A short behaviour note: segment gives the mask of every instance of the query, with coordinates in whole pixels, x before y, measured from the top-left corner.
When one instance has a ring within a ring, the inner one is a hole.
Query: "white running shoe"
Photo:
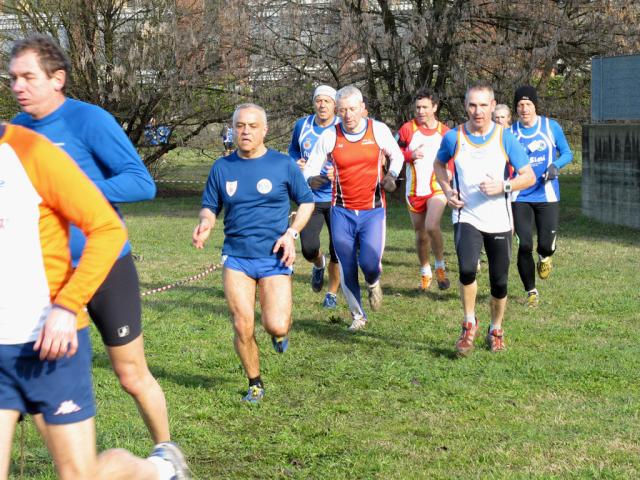
[[[353,332],[355,332],[362,329],[366,326],[367,322],[367,320],[366,316],[358,314],[354,314],[352,313],[353,320],[351,324],[348,328],[348,331]]]

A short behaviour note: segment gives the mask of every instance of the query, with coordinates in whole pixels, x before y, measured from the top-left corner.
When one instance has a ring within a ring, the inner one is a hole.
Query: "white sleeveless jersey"
[[[40,214],[39,207],[41,199],[36,191],[15,152],[9,144],[1,144],[0,149],[0,262],[1,266],[0,281],[0,344],[26,343],[36,340],[50,308],[50,292],[45,271],[40,240],[39,223]]]
[[[460,125],[457,132],[457,145],[454,157],[454,164],[453,189],[459,192],[460,199],[465,203],[461,209],[454,210],[452,215],[453,223],[469,223],[480,231],[487,233],[502,233],[512,229],[512,217],[509,196],[504,193],[489,196],[482,192],[479,187],[482,182],[489,179],[502,180],[508,178],[507,166],[508,158],[503,146],[503,128],[497,124],[488,140],[481,144],[474,144],[469,140],[464,132],[464,126]]]
[[[406,196],[426,196],[442,191],[436,179],[433,168],[433,164],[444,134],[442,124],[439,123],[435,133],[431,135],[425,135],[419,129],[414,132],[408,147],[410,151],[422,150],[424,156],[410,163],[406,163]]]

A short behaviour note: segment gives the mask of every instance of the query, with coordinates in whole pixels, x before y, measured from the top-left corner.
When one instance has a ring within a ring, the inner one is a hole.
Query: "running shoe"
[[[173,442],[161,442],[155,446],[153,451],[150,456],[153,457],[158,457],[170,463],[174,467],[175,475],[169,480],[188,480],[192,478],[185,458],[179,447]]]
[[[330,292],[327,292],[323,302],[323,308],[328,309],[335,309],[337,306],[337,295]]]
[[[449,288],[450,286],[450,281],[447,276],[447,274],[445,269],[441,267],[437,268],[436,269],[436,278],[439,290],[445,290]]]
[[[503,329],[494,329],[492,332],[489,328],[486,339],[487,344],[491,352],[494,353],[500,352],[506,350],[506,345],[504,339],[504,333]]]
[[[272,343],[274,348],[277,353],[283,353],[287,350],[288,346],[288,337],[286,336],[280,337],[272,336]]]
[[[552,262],[552,257],[547,257],[544,261],[540,259],[537,263],[537,270],[539,277],[543,280],[547,279],[550,275],[552,271],[553,267]]]
[[[353,332],[355,332],[364,328],[365,328],[366,324],[367,324],[367,320],[366,316],[358,314],[353,314],[352,312],[352,316],[353,320],[351,324],[348,328],[348,331]]]
[[[250,386],[246,395],[242,399],[243,402],[247,402],[253,404],[257,404],[264,397],[265,393],[264,387],[257,385]]]
[[[421,281],[420,288],[423,292],[424,291],[428,290],[432,281],[432,276],[430,275],[421,275]]]
[[[325,267],[316,267],[314,264],[312,268],[311,279],[311,287],[314,292],[319,292],[322,290],[324,283],[324,277]]]
[[[383,293],[381,287],[380,280],[373,285],[367,285],[368,294],[369,302],[370,306],[373,311],[378,311],[382,304],[383,297]]]
[[[539,302],[539,296],[538,292],[534,290],[527,293],[526,303],[527,307],[533,308],[538,306]]]
[[[476,324],[469,322],[464,322],[462,325],[462,330],[460,336],[456,342],[455,348],[459,356],[467,356],[473,351],[474,347],[474,341],[479,327],[479,323],[476,317]]]

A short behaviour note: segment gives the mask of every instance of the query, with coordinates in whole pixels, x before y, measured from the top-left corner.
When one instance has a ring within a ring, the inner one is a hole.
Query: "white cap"
[[[327,85],[321,85],[317,87],[316,88],[313,95],[313,99],[314,101],[317,96],[322,95],[326,96],[330,98],[335,102],[336,96],[336,90],[333,88]]]

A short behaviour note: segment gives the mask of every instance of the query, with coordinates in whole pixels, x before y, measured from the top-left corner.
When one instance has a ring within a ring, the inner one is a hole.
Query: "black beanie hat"
[[[537,93],[536,89],[532,86],[528,85],[524,85],[519,87],[516,91],[514,97],[514,110],[517,110],[517,106],[520,100],[528,100],[532,102],[537,109],[537,101],[538,103]]]

